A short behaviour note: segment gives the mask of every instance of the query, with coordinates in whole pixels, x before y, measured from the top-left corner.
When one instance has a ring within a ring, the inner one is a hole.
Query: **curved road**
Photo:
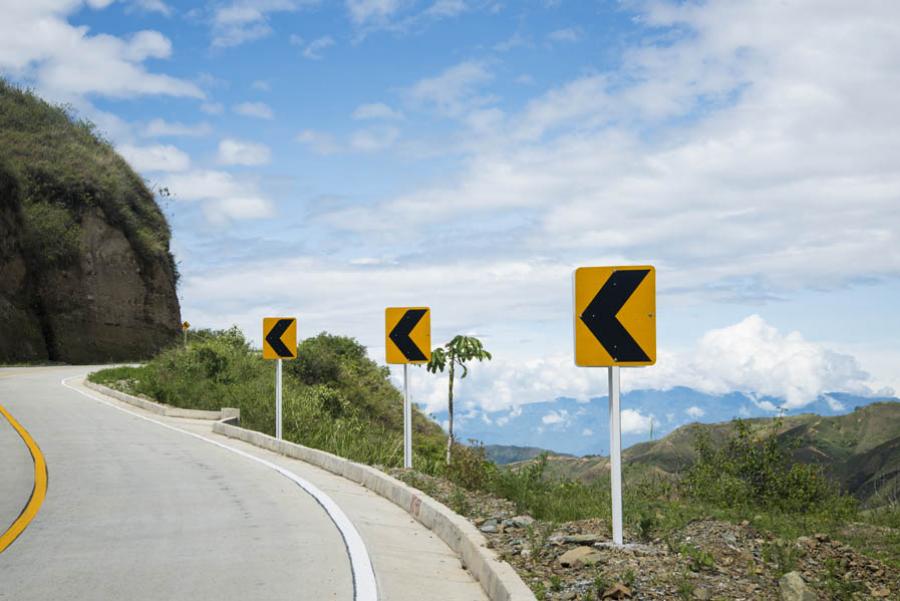
[[[443,543],[397,507],[364,488],[309,465],[212,434],[209,423],[151,416],[171,428],[140,418],[141,410],[107,399],[101,403],[61,384],[68,377],[74,389],[87,368],[0,368],[0,404],[29,432],[47,460],[49,479],[47,495],[36,518],[0,556],[0,600],[20,601],[62,598],[73,600],[199,600],[354,600],[354,570],[374,569],[379,600],[483,600],[485,595]],[[5,418],[0,414],[0,536],[17,517],[31,496],[34,485],[34,466],[27,446]],[[352,565],[345,538],[321,503],[297,484],[268,466],[172,428],[189,431],[286,469],[323,491],[360,533],[370,563]]]

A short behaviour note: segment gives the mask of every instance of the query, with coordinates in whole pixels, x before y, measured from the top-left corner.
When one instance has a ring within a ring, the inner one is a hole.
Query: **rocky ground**
[[[900,571],[859,553],[841,542],[822,534],[790,540],[781,540],[769,533],[759,532],[746,522],[736,524],[713,520],[696,521],[663,537],[629,543],[623,550],[611,546],[609,526],[600,519],[556,524],[547,523],[517,513],[512,503],[488,495],[466,491],[442,480],[403,470],[392,470],[393,474],[466,516],[484,533],[489,545],[511,564],[541,600],[645,599],[650,600],[738,600],[781,599],[785,601],[805,601],[833,599],[900,599]],[[638,534],[625,530],[626,541],[640,541]]]

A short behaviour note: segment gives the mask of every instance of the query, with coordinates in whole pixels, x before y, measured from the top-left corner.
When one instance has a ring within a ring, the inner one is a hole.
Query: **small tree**
[[[446,463],[450,465],[454,436],[453,432],[454,416],[453,397],[455,370],[457,365],[463,370],[460,379],[467,377],[468,371],[467,362],[475,359],[479,361],[491,360],[492,356],[483,346],[482,342],[474,337],[457,335],[450,342],[434,350],[427,366],[428,371],[433,373],[442,372],[447,368],[449,373],[448,402],[449,426],[449,434],[446,453]]]

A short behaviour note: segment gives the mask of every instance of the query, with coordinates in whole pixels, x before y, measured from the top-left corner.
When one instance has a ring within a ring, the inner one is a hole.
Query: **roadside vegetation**
[[[863,507],[831,481],[818,466],[795,462],[790,447],[777,436],[778,421],[765,428],[736,419],[725,437],[713,439],[699,431],[693,440],[695,461],[676,476],[643,464],[626,465],[624,476],[624,520],[628,540],[667,545],[671,552],[690,559],[696,571],[709,570],[710,552],[684,542],[683,532],[706,519],[751,529],[775,538],[760,547],[763,559],[777,577],[794,569],[799,559],[795,547],[783,542],[805,537],[837,539],[895,569],[900,569],[900,503],[890,501],[875,507]],[[389,380],[389,371],[366,356],[365,348],[353,339],[323,333],[299,344],[299,360],[284,362],[284,436],[288,440],[388,469],[402,466],[402,395]],[[480,445],[455,445],[451,465],[445,463],[447,436],[435,422],[416,410],[414,417],[414,471],[393,469],[392,473],[473,519],[484,512],[490,498],[506,504],[515,515],[527,515],[546,525],[532,533],[539,540],[559,525],[588,522],[608,538],[610,518],[610,491],[608,475],[586,482],[554,477],[547,472],[548,456],[502,468],[488,461]],[[270,434],[274,432],[274,363],[262,359],[236,327],[225,331],[192,331],[187,346],[173,347],[143,366],[108,369],[91,375],[90,380],[175,406],[202,409],[241,408],[241,426]],[[843,585],[839,578],[831,584],[838,590]],[[841,566],[830,566],[833,572],[843,574]]]

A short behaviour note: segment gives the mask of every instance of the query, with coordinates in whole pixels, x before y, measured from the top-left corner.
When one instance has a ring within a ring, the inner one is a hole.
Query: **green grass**
[[[819,468],[797,463],[775,427],[760,428],[758,424],[737,421],[718,430],[718,442],[696,438],[692,467],[677,477],[636,462],[626,466],[623,474],[624,520],[629,537],[668,541],[689,522],[710,518],[738,523],[744,521],[785,541],[824,532],[895,566],[900,566],[900,511],[897,504],[862,511],[856,501],[829,483]],[[399,467],[402,462],[402,406],[400,392],[388,381],[388,371],[367,358],[363,347],[352,339],[322,334],[300,344],[298,361],[285,363],[284,438],[372,465]],[[239,330],[193,332],[187,348],[172,348],[144,366],[108,369],[91,375],[89,379],[177,406],[205,409],[240,407],[242,426],[271,434],[274,430],[274,366],[250,349]],[[610,490],[608,473],[587,482],[559,478],[548,472],[546,454],[531,463],[501,469],[485,459],[484,447],[460,447],[450,468],[443,466],[444,432],[418,411],[414,420],[415,468],[422,473],[447,477],[455,486],[449,503],[463,515],[471,510],[462,489],[483,491],[514,502],[516,510],[550,524],[594,518],[610,523]],[[789,546],[774,543],[765,548],[766,559],[784,573],[797,561]],[[714,562],[702,549],[670,543],[674,550],[687,556],[696,572],[710,567]],[[528,529],[535,550],[549,532],[537,527]]]
[[[78,234],[81,222],[88,211],[98,210],[107,223],[122,230],[141,262],[148,266],[164,261],[177,277],[177,270],[169,249],[170,229],[152,193],[141,179],[98,132],[93,124],[76,116],[70,107],[51,105],[31,92],[17,87],[0,78],[0,202],[11,203],[21,222],[21,245],[33,268],[42,269],[62,267],[75,260],[80,252]]]
[[[285,439],[340,455],[359,462],[390,467],[402,466],[402,396],[388,380],[388,371],[367,358],[363,347],[352,339],[322,334],[300,343],[299,354],[302,360],[285,362],[283,400],[283,431]],[[240,331],[234,328],[226,331],[201,331],[193,333],[187,347],[178,346],[161,354],[144,366],[111,368],[90,374],[90,380],[177,407],[212,410],[234,406],[241,410],[241,426],[274,435],[274,362],[264,360],[250,348]],[[443,473],[442,454],[446,439],[439,427],[417,411],[414,417],[414,450],[417,469],[430,474]]]

